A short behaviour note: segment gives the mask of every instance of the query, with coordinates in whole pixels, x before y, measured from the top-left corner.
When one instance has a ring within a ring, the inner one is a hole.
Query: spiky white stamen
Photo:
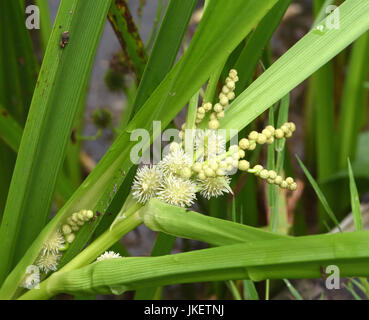
[[[42,252],[43,254],[50,253],[56,254],[58,253],[60,248],[64,247],[65,243],[65,239],[64,239],[63,235],[59,229],[58,229],[45,241],[42,248]]]
[[[138,170],[135,177],[132,188],[133,192],[133,197],[139,202],[144,204],[145,203],[152,198],[156,196],[158,191],[159,191],[162,174],[160,170],[159,170],[157,166],[146,166],[139,169]]]
[[[180,174],[181,170],[185,167],[191,167],[192,163],[191,158],[182,150],[184,149],[174,149],[174,150],[164,157],[162,161],[160,161],[158,165],[161,170],[165,175],[174,174]]]
[[[185,179],[171,175],[165,178],[161,186],[161,190],[158,194],[158,199],[172,205],[183,207],[187,207],[191,206],[196,198],[197,185],[188,179]]]
[[[113,252],[115,251],[106,251],[96,259],[98,260],[96,261],[100,261],[112,259],[121,258],[120,254],[118,253]]]
[[[200,192],[201,195],[206,198],[209,199],[212,197],[217,197],[223,195],[223,193],[229,193],[229,190],[225,187],[225,182],[228,186],[231,180],[228,176],[218,176],[216,177],[206,177],[206,178],[202,180],[198,180]]]
[[[46,274],[51,271],[56,271],[58,263],[61,257],[61,255],[57,253],[49,252],[51,253],[46,253],[41,255],[38,259],[36,263],[37,266]]]

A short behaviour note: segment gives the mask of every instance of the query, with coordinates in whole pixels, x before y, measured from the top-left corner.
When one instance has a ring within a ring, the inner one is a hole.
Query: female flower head
[[[138,170],[135,177],[132,188],[133,192],[133,197],[139,202],[144,204],[145,203],[152,198],[156,197],[158,190],[159,192],[161,178],[162,174],[157,166],[146,166],[139,169]]]

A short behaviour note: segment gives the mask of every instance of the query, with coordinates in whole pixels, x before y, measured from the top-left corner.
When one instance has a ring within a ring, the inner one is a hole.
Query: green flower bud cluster
[[[239,143],[239,147],[243,150],[254,150],[257,144],[272,144],[275,139],[289,138],[296,129],[295,124],[291,122],[287,122],[280,127],[282,128],[275,129],[272,125],[267,126],[260,134],[256,131],[252,131],[248,136],[248,138],[241,139]]]
[[[207,102],[197,109],[197,111],[195,123],[197,124],[201,122],[204,118],[207,112],[211,111],[212,109],[212,104],[209,102]]]
[[[106,109],[98,109],[93,113],[92,118],[95,125],[98,129],[104,129],[110,126],[112,122],[112,115],[110,111]]]
[[[255,165],[253,168],[248,170],[249,173],[252,173],[271,184],[275,184],[284,189],[288,189],[289,190],[294,191],[297,189],[297,185],[293,178],[289,177],[285,179],[274,171],[272,170],[268,170],[264,168],[260,165]]]
[[[226,84],[222,87],[222,91],[219,95],[219,102],[215,104],[213,108],[213,112],[211,113],[210,118],[208,125],[209,129],[216,130],[219,128],[219,120],[223,118],[225,110],[229,105],[229,101],[233,100],[236,97],[234,92],[236,85],[236,83],[239,79],[237,75],[237,71],[235,69],[231,69],[227,78],[226,79]]]
[[[91,210],[83,210],[74,213],[69,217],[67,219],[67,223],[63,224],[61,228],[58,229],[54,232],[51,235],[43,244],[41,252],[36,261],[36,265],[46,274],[51,271],[56,271],[59,262],[62,256],[61,252],[62,252],[68,249],[70,243],[72,243],[75,238],[75,233],[88,221],[93,218],[94,214]],[[27,279],[24,280],[27,282]]]
[[[61,230],[65,238],[66,243],[70,244],[71,243],[72,243],[75,238],[75,232],[77,232],[87,221],[91,220],[94,216],[93,212],[90,210],[81,210],[81,211],[73,213],[70,217],[67,218],[66,223],[62,226]]]

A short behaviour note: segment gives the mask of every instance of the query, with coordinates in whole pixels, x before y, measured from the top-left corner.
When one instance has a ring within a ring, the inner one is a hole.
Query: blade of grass
[[[134,110],[138,111],[171,69],[175,61],[193,11],[197,0],[179,1],[171,0],[168,6],[153,47],[144,72],[143,78],[140,84],[134,104]]]
[[[143,74],[147,59],[146,49],[140,37],[138,30],[131,14],[126,0],[113,0],[109,11],[108,18],[124,52],[127,62],[133,69],[139,82]]]
[[[354,222],[356,230],[361,230],[363,229],[362,218],[360,207],[360,202],[358,193],[354,177],[352,170],[351,164],[349,158],[348,160],[347,158],[350,183],[350,185],[351,207],[354,220]]]
[[[369,50],[369,31],[355,42],[351,55],[348,73],[345,83],[341,107],[340,117],[338,127],[338,139],[337,141],[339,145],[338,164],[341,169],[345,168],[348,156],[352,159],[354,158],[356,149],[358,135],[363,123],[360,117],[363,113],[362,109],[365,108],[363,83],[368,75],[368,68],[369,64],[368,60]]]
[[[285,283],[288,289],[293,296],[297,300],[303,300],[302,296],[299,293],[290,282],[289,280],[285,279],[282,280],[285,282]]]
[[[340,230],[341,233],[342,231],[341,227],[338,221],[330,207],[324,195],[319,187],[317,183],[311,175],[308,170],[303,163],[300,158],[296,155],[296,157],[304,173],[308,179],[314,190],[320,201],[326,212],[331,219],[339,230]]]
[[[235,92],[237,97],[250,83],[256,66],[263,52],[263,48],[267,45],[276,29],[280,23],[287,9],[291,2],[291,0],[282,0],[277,2],[264,18],[263,18],[254,31],[247,40],[246,45],[242,51],[234,67],[238,71],[239,77],[239,81],[237,84]]]
[[[51,19],[47,0],[36,0],[35,2],[38,7],[39,7],[40,11],[40,25],[41,39],[41,43],[43,51],[44,53],[46,50],[48,41],[50,37],[52,29]]]
[[[7,145],[12,148],[13,151],[17,152],[19,147],[22,135],[22,129],[21,127],[15,119],[8,113],[6,109],[0,107],[0,136]]]

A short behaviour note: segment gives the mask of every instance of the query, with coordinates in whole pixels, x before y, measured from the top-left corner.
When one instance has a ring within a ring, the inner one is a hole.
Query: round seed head
[[[245,150],[244,152],[241,148],[238,152],[239,158],[241,158],[241,159],[245,157]]]
[[[231,179],[227,176],[218,176],[216,177],[209,177],[203,180],[199,180],[199,185],[200,193],[204,198],[209,199],[212,197],[217,197],[225,193],[229,192],[225,185],[229,185]]]
[[[148,167],[150,166],[146,166],[137,170],[136,176],[135,176],[132,188],[133,193],[132,194],[135,199],[139,202],[144,204],[145,203],[152,198],[156,196],[160,188],[160,182],[162,178],[162,173],[157,166]],[[165,168],[168,173],[172,169],[172,164],[168,160],[165,164]]]
[[[229,94],[227,93],[231,92],[229,88],[225,85],[222,87],[222,92],[225,94]]]
[[[173,176],[174,175],[170,175],[165,178],[158,193],[158,199],[172,205],[183,207],[191,206],[196,198],[196,184],[190,180],[177,177]]]
[[[256,173],[256,174],[260,174],[258,173],[263,170],[263,167],[260,165],[255,165],[253,168],[254,171],[255,169]]]
[[[275,131],[275,128],[273,126],[269,125],[265,128],[267,130],[273,135]]]

